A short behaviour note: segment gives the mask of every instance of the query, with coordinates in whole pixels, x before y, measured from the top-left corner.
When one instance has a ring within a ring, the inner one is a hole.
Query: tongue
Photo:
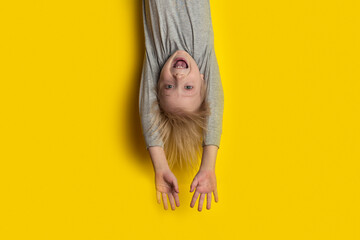
[[[180,67],[178,66],[185,68],[186,68],[186,62],[182,60],[180,60],[176,62],[175,67]]]

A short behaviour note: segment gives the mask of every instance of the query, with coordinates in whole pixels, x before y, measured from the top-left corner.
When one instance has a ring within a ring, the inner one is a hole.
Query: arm
[[[191,202],[190,206],[194,207],[197,199],[200,195],[199,201],[198,210],[201,211],[206,194],[207,196],[207,209],[211,209],[211,195],[213,192],[216,203],[218,200],[217,185],[215,173],[215,165],[217,154],[219,148],[222,129],[222,121],[224,105],[224,96],[218,65],[214,51],[213,49],[210,62],[209,63],[210,68],[207,68],[208,76],[208,100],[210,105],[211,115],[209,116],[207,125],[208,129],[207,133],[204,135],[202,160],[200,168],[191,185],[190,193],[196,189]]]
[[[173,211],[176,207],[180,205],[178,196],[179,190],[176,178],[169,168],[164,150],[164,144],[162,140],[159,136],[159,132],[154,129],[150,130],[154,114],[152,111],[153,104],[156,99],[156,87],[158,78],[161,68],[159,62],[159,57],[156,51],[156,44],[160,41],[153,41],[154,36],[158,36],[152,30],[151,24],[152,24],[151,12],[148,6],[151,3],[147,1],[143,1],[143,15],[144,25],[145,43],[146,49],[143,63],[139,95],[139,112],[141,120],[143,134],[145,139],[146,147],[149,152],[154,169],[155,175],[155,182],[157,198],[158,203],[161,204],[161,198],[165,209],[168,209],[167,197],[168,197]]]

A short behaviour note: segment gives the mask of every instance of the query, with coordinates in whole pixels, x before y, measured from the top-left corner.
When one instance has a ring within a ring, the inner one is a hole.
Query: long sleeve
[[[216,57],[215,52],[213,49],[210,55],[209,63],[211,63],[207,65],[207,72],[209,73],[208,78],[208,86],[207,97],[210,107],[211,114],[208,119],[207,126],[208,131],[204,136],[204,140],[202,146],[209,145],[215,145],[220,149],[220,143],[222,132],[222,125],[224,106],[224,97],[223,88],[220,75],[218,63]]]
[[[152,146],[159,146],[164,147],[163,141],[158,137],[159,135],[157,131],[147,131],[150,129],[152,122],[152,118],[154,114],[150,111],[153,103],[156,99],[156,91],[157,75],[150,63],[148,55],[145,51],[145,53],[142,72],[140,85],[139,100],[139,111],[143,130],[143,134],[145,138],[146,147],[147,149]]]

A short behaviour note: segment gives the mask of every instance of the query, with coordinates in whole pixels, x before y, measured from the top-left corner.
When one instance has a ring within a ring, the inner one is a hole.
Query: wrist
[[[157,166],[155,167],[154,165],[154,168],[155,174],[159,174],[170,170],[169,166],[167,165],[159,165],[161,166]]]
[[[218,147],[214,145],[207,145],[203,147],[203,152],[202,159],[201,163],[200,170],[215,171],[215,167],[216,159],[217,155]]]
[[[199,171],[214,171],[215,173],[215,166],[213,165],[208,165],[204,164],[204,166],[202,163],[199,169]]]
[[[155,173],[156,172],[166,171],[170,169],[169,168],[166,158],[165,153],[163,148],[158,146],[153,146],[155,147],[149,147],[149,152],[153,165]]]

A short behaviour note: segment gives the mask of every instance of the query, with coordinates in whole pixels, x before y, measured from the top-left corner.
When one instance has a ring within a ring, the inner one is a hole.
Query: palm
[[[176,180],[176,179],[173,173],[169,172],[164,172],[166,173],[162,173],[156,174],[155,178],[155,182],[156,188],[159,192],[164,193],[170,193],[174,191],[174,188],[173,181]]]
[[[213,171],[200,171],[196,176],[196,177],[198,180],[197,191],[200,193],[209,193],[213,192],[216,188],[217,183],[216,180],[215,172]]]
[[[207,203],[207,209],[211,209],[211,203],[212,193],[213,193],[215,198],[215,202],[218,202],[217,185],[215,171],[211,170],[200,170],[196,175],[194,178],[193,183],[192,181],[190,192],[192,192],[196,189],[193,196],[190,206],[193,208],[199,196],[199,199],[198,210],[201,211],[203,206],[203,203],[206,195]]]

